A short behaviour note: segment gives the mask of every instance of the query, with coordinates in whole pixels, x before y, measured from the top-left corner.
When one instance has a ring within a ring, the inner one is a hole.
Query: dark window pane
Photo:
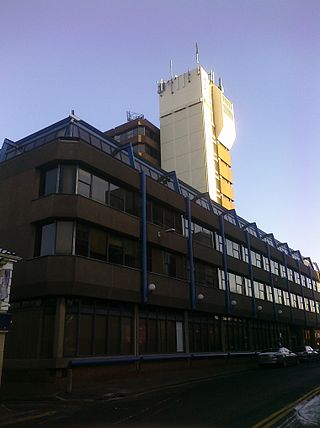
[[[174,227],[177,233],[182,234],[182,222],[181,215],[177,213],[175,213]]]
[[[107,326],[106,321],[106,316],[104,315],[96,315],[95,319],[94,330],[94,355],[104,355],[106,352],[106,336],[107,338],[106,331],[107,333],[106,326]]]
[[[91,184],[91,174],[88,172],[80,168],[79,167],[78,174],[78,179],[82,182],[89,184]]]
[[[176,277],[176,257],[174,254],[170,253],[164,252],[164,273],[167,275],[172,277]]]
[[[167,352],[172,353],[176,352],[176,325],[175,321],[169,321],[168,319],[167,324]]]
[[[120,351],[120,317],[118,316],[109,316],[108,335],[109,339],[108,354],[110,355],[114,355],[119,353]]]
[[[90,233],[90,257],[106,261],[107,255],[106,256],[107,242],[107,237],[106,232],[103,231],[98,229],[92,229]]]
[[[41,242],[40,255],[42,256],[54,254],[55,250],[55,243],[56,229],[56,225],[55,223],[51,223],[43,226],[42,227]]]
[[[147,328],[147,352],[150,353],[157,353],[157,329],[156,320],[154,319],[148,319]]]
[[[165,218],[164,223],[165,227],[170,228],[174,228],[175,226],[175,219],[174,212],[171,210],[166,208],[165,210],[164,208]]]
[[[53,349],[53,343],[54,321],[54,314],[44,314],[42,324],[42,332],[41,345],[41,349],[40,353],[42,358],[51,358],[54,356],[52,355]]]
[[[121,343],[121,353],[125,355],[131,354],[132,350],[132,322],[131,318],[126,317],[122,317],[121,324],[122,322],[121,329],[121,334],[122,338]]]
[[[64,356],[75,356],[76,354],[77,332],[77,324],[78,316],[74,314],[66,314],[65,323],[64,347]]]
[[[103,203],[107,203],[108,192],[109,184],[107,181],[96,176],[92,176],[92,198]]]
[[[164,210],[162,206],[154,202],[153,201],[152,214],[153,217],[152,220],[153,223],[158,225],[163,226],[164,222]]]
[[[74,165],[60,165],[60,171],[59,188],[59,192],[62,193],[66,193],[70,194],[75,192],[75,175],[76,169]]]
[[[110,183],[110,206],[117,209],[124,211],[125,207],[125,190],[121,188],[120,187]]]
[[[73,222],[69,221],[61,221],[57,222],[57,227],[56,250],[56,254],[71,254],[72,252],[73,238],[73,226],[74,226]]]
[[[76,228],[76,232],[75,251],[76,255],[79,255],[88,257],[89,253],[89,228],[86,226],[79,223],[77,223]]]
[[[53,193],[55,193],[57,190],[57,175],[58,177],[57,171],[58,171],[57,167],[54,168],[49,170],[44,173],[44,183],[43,194],[46,195]]]
[[[110,263],[121,264],[121,266],[124,262],[123,258],[124,252],[122,239],[115,236],[110,236],[108,242],[108,251],[109,261]]]
[[[137,253],[137,245],[135,241],[128,240],[124,240],[124,253],[125,259],[124,264],[127,266],[133,267],[137,267],[138,260]]]
[[[136,193],[127,190],[126,193],[126,212],[127,212],[133,215],[139,215],[139,210],[138,197]]]
[[[90,185],[87,184],[82,182],[78,182],[78,194],[79,194],[86,197],[90,197],[90,189],[91,189]]]
[[[80,323],[79,344],[79,355],[91,355],[92,353],[92,331],[93,315],[84,314],[80,314]]]

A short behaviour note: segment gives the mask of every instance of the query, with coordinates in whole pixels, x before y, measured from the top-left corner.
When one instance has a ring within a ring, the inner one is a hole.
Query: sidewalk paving
[[[205,368],[195,368],[180,370],[149,373],[137,373],[136,375],[125,378],[111,378],[102,384],[96,383],[76,388],[70,393],[63,390],[53,392],[52,390],[44,388],[38,388],[37,384],[18,383],[5,386],[0,392],[0,427],[14,426],[16,424],[25,424],[22,426],[32,426],[32,422],[41,418],[47,418],[61,412],[73,412],[82,405],[89,404],[99,400],[104,400],[108,401],[139,394],[143,394],[179,385],[202,381],[208,379],[221,376],[232,375],[240,369],[224,368],[217,369],[210,367]],[[250,368],[244,368],[240,371],[244,371],[250,370]]]

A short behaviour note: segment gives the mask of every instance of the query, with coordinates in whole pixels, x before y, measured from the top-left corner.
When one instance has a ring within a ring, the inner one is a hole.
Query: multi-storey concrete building
[[[234,142],[236,134],[235,130],[233,106],[224,94],[222,83],[217,86],[214,82],[213,72],[208,74],[199,64],[196,69],[172,78],[167,81],[160,81],[158,88],[160,99],[161,164],[162,168],[168,171],[174,170],[179,178],[202,193],[209,193],[210,198],[228,209],[234,208],[234,197],[232,183],[230,150]]]
[[[149,162],[158,167],[162,166],[161,165],[160,140],[160,130],[148,120],[143,117],[129,117],[127,122],[105,132],[105,136],[113,138],[122,145],[131,143],[134,153],[142,157]]]
[[[220,351],[254,351],[274,345],[279,341],[288,346],[305,343],[315,344],[319,335],[320,309],[320,284],[316,266],[312,261],[242,218],[233,210],[227,210],[190,186],[178,180],[173,172],[168,173],[135,156],[131,145],[123,146],[82,120],[71,116],[14,143],[6,140],[0,154],[0,233],[3,245],[9,246],[24,258],[15,268],[11,305],[13,324],[7,343],[6,368],[42,368],[53,372],[85,361],[106,361],[115,356],[121,361],[136,361],[142,358],[163,358],[163,354],[182,357]]]

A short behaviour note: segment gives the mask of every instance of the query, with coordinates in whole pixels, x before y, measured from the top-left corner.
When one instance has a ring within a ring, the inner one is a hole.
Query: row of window
[[[75,193],[90,198],[119,210],[135,215],[139,215],[139,198],[137,192],[118,185],[104,178],[99,177],[84,169],[74,165],[64,164],[60,164],[45,171],[41,183],[40,195],[46,195],[54,193],[65,193],[69,194]]]
[[[320,313],[320,303],[308,298],[280,289],[274,287],[274,294],[271,286],[257,281],[253,281],[254,293],[256,299],[264,300],[277,303],[277,304],[308,311],[315,313],[315,312]],[[229,290],[233,293],[245,295],[249,297],[253,296],[251,280],[247,278],[233,273],[228,273],[228,278]],[[226,289],[224,270],[218,269],[218,275],[219,287],[222,291]]]
[[[283,265],[268,258],[250,249],[251,262],[253,266],[260,268],[275,275],[282,277],[308,288],[320,292],[320,282],[315,281],[289,268],[287,268]],[[206,228],[196,223],[192,223],[193,240],[218,251],[223,253],[223,243],[222,236],[217,233]],[[233,241],[227,238],[226,239],[226,251],[228,255],[242,261],[249,263],[249,253],[248,248]]]
[[[37,239],[36,256],[42,256],[55,254],[59,255],[73,254],[93,258],[107,262],[136,268],[139,267],[139,250],[138,241],[116,234],[78,222],[68,221],[56,221],[41,226],[39,232],[39,238]]]

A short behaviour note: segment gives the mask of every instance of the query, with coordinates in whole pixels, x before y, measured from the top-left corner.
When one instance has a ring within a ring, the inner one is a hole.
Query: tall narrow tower
[[[212,199],[228,209],[234,208],[234,198],[232,182],[230,150],[234,142],[236,136],[234,120],[233,104],[225,97],[221,79],[218,86],[214,82],[213,72],[208,74],[203,67],[198,64],[197,68],[181,75],[172,77],[167,81],[161,80],[158,86],[158,92],[160,96],[160,128],[162,168],[168,171],[175,170],[179,179],[185,182],[203,193],[208,192]]]

